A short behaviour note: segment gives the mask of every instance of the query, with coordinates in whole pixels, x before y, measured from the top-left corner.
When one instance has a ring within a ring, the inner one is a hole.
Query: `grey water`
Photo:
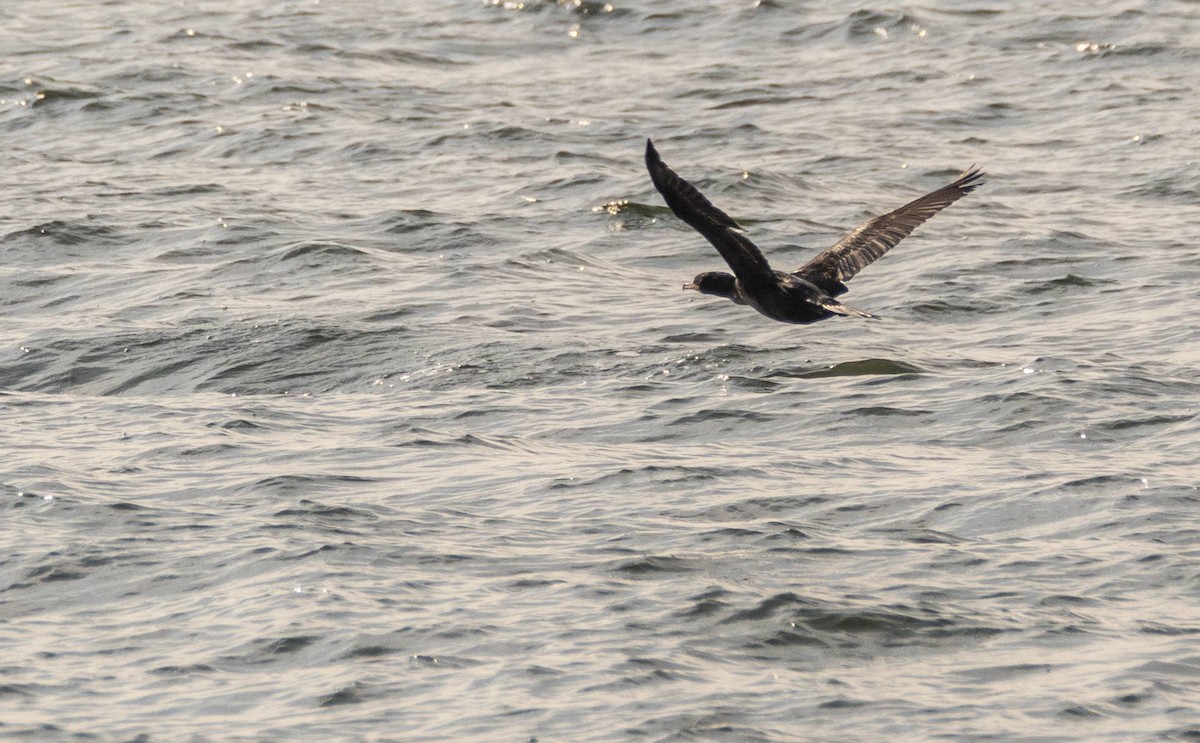
[[[0,7],[0,320],[0,739],[18,741],[924,741],[1195,740],[1200,738],[1200,77],[1200,6],[1191,2],[1006,3],[659,0],[121,2],[6,0]],[[668,212],[640,162],[646,136],[668,162],[740,222],[778,268],[797,266],[858,224],[945,183],[974,162],[988,170],[988,184],[944,211],[853,280],[847,302],[883,318],[784,326],[729,302],[679,289],[697,272],[723,268],[715,250]]]

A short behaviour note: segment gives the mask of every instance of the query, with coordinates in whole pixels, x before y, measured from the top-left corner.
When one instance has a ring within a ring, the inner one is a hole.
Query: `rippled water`
[[[1183,1],[1010,8],[991,3],[854,6],[829,2],[295,2],[90,4],[17,0],[0,6],[0,117],[7,188],[0,246],[0,737],[16,740],[477,740],[481,741],[1192,740],[1200,736],[1200,521],[1199,180],[1196,92],[1200,7]],[[988,169],[989,184],[945,211],[852,282],[847,301],[886,319],[785,327],[728,302],[679,290],[698,271],[722,268],[715,250],[669,214],[640,163],[647,135],[669,163],[740,220],[778,266],[796,266],[859,222],[940,185],[974,161]]]

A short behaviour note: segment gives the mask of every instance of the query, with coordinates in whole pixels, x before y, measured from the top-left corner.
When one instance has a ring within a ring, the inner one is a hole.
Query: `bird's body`
[[[735,276],[721,272],[709,272],[701,274],[684,288],[696,289],[702,293],[725,297],[739,304],[748,305],[767,317],[783,322],[798,324],[808,324],[839,314],[850,316],[870,317],[874,316],[838,302],[831,294],[798,273],[786,273],[772,269],[769,275],[759,282],[744,283]]]
[[[717,249],[734,273],[708,272],[700,274],[685,287],[748,305],[769,318],[788,323],[808,324],[837,315],[869,318],[873,315],[841,303],[836,297],[848,291],[845,283],[863,268],[884,254],[920,224],[982,183],[982,172],[972,167],[955,181],[894,211],[868,221],[794,272],[787,273],[773,269],[759,250],[741,231],[736,222],[706,199],[698,190],[663,163],[651,141],[647,139],[646,162],[653,183],[675,215],[698,231]]]

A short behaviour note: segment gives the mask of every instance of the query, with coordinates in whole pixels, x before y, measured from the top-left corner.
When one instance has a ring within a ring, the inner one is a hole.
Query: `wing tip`
[[[646,137],[645,158],[648,165],[655,163],[661,163],[661,159],[650,137]]]
[[[962,172],[952,185],[965,193],[969,193],[978,187],[986,184],[985,178],[987,174],[984,170],[973,163],[972,165]]]

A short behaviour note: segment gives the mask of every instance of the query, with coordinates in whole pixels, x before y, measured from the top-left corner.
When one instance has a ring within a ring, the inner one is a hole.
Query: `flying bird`
[[[699,274],[683,288],[730,299],[736,303],[748,305],[767,317],[786,323],[810,324],[836,315],[867,318],[875,316],[840,302],[837,297],[847,292],[846,282],[905,238],[918,226],[983,183],[983,172],[973,166],[951,183],[886,214],[868,220],[794,272],[787,273],[773,269],[761,252],[745,235],[737,223],[662,161],[651,140],[647,138],[645,160],[653,183],[675,215],[702,235],[715,247],[734,273],[708,272]]]

